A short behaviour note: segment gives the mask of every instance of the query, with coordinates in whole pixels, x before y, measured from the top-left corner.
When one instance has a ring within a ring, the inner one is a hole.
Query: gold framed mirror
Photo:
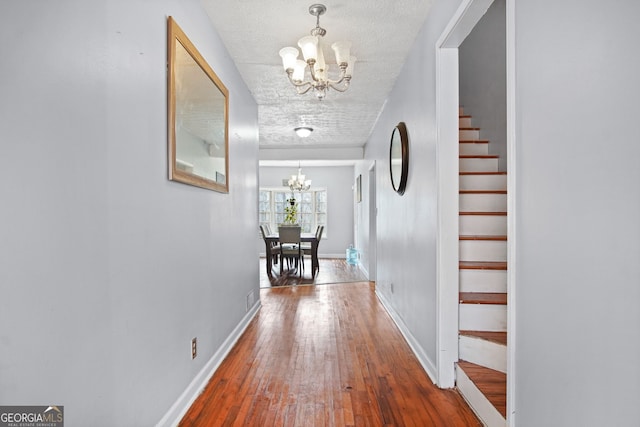
[[[404,194],[407,182],[409,157],[408,135],[406,126],[404,122],[400,122],[394,129],[391,136],[389,160],[391,181],[393,189],[400,195]]]
[[[172,17],[168,17],[168,141],[169,175],[170,180],[192,185],[228,194],[229,186],[228,116],[229,97],[227,89]]]

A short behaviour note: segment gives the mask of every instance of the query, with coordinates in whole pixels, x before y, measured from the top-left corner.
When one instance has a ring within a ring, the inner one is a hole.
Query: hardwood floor
[[[373,284],[368,281],[335,285],[275,287],[261,290],[262,308],[182,420],[180,426],[445,426],[482,426],[456,390],[441,390],[432,384],[399,331],[376,297]]]
[[[274,265],[273,272],[273,277],[269,278],[266,272],[266,261],[263,256],[260,260],[260,287],[265,288],[279,286],[291,286],[305,284],[321,284],[366,281],[367,279],[358,266],[351,265],[347,264],[345,259],[331,259],[319,258],[319,264],[320,268],[314,279],[312,276],[310,259],[306,258],[304,271],[301,278],[295,270],[284,270],[282,275],[279,274],[280,270],[280,265]]]

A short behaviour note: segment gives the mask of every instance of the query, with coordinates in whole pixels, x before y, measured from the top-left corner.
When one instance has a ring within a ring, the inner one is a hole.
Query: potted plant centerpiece
[[[292,198],[287,199],[288,204],[285,206],[284,210],[285,216],[283,225],[297,225],[297,210],[298,208],[296,203],[296,199],[292,197]]]

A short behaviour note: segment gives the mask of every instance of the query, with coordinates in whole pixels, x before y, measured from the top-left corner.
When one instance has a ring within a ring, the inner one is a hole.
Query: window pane
[[[294,198],[298,206],[298,222],[301,226],[304,233],[314,233],[318,225],[326,225],[327,219],[327,201],[326,190],[318,190],[292,193],[288,190],[266,189],[260,189],[259,198],[259,222],[270,226],[275,231],[279,225],[285,221],[284,209],[288,204],[287,199]],[[323,236],[327,235],[326,227]]]

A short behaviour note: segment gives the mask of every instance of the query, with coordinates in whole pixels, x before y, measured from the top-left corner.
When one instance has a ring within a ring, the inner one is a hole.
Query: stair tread
[[[487,216],[507,216],[507,212],[505,211],[485,212],[465,211],[463,212],[459,212],[459,215],[468,215]]]
[[[459,261],[459,269],[469,269],[492,270],[507,270],[507,262],[488,262],[466,261]]]
[[[508,172],[490,171],[482,171],[478,172],[468,171],[460,171],[459,174],[462,175],[506,175],[507,173]]]
[[[478,127],[459,127],[459,130],[463,131],[466,130],[480,130],[480,128]]]
[[[460,330],[460,335],[471,337],[478,338],[500,344],[507,345],[507,332],[480,331]]]
[[[470,379],[502,416],[506,418],[506,397],[507,379],[506,374],[489,368],[460,360],[458,365]]]
[[[465,140],[460,139],[459,142],[460,143],[469,143],[484,144],[488,144],[489,142],[489,140],[469,140],[465,139]]]
[[[469,115],[459,115],[459,118],[470,118],[473,116]]]
[[[507,194],[507,190],[459,190],[459,194]]]
[[[507,235],[459,235],[459,240],[475,240],[496,241],[507,241]]]
[[[477,292],[459,292],[459,302],[462,304],[478,304],[501,305],[507,305],[507,293],[499,293]]]
[[[500,157],[497,155],[459,155],[459,158],[462,159],[497,159]]]

